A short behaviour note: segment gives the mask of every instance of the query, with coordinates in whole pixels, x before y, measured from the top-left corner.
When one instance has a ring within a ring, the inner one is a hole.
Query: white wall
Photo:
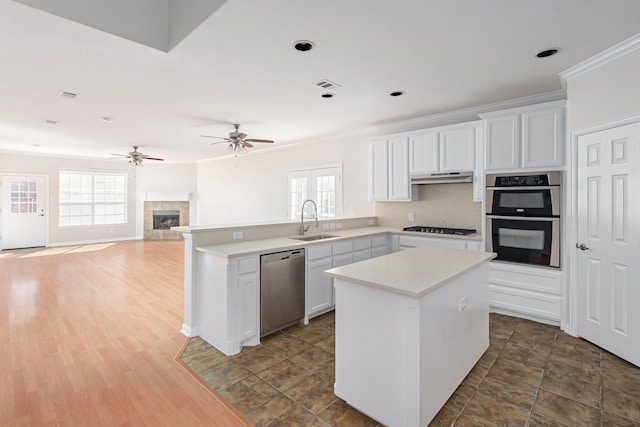
[[[640,114],[640,79],[638,75],[640,68],[640,46],[625,55],[568,81],[567,88],[568,101],[567,116],[567,127],[570,132],[591,127],[618,119]]]
[[[566,223],[563,236],[565,253],[563,258],[568,281],[576,280],[571,277],[572,267],[571,263],[576,261],[573,246],[576,242],[576,236],[574,236],[575,214],[572,210],[576,187],[574,166],[577,153],[572,135],[601,125],[634,116],[640,116],[640,81],[637,74],[640,69],[640,39],[636,44],[636,48],[619,57],[581,74],[569,78],[567,82],[567,166],[565,194]],[[576,332],[573,313],[571,288],[566,286],[564,296],[564,310],[563,323],[569,323],[564,328]]]
[[[196,197],[197,181],[197,167],[195,163],[173,164],[145,162],[143,168],[137,168],[136,195],[136,238],[143,238],[143,234],[144,202],[146,193],[152,192],[156,193],[187,194],[191,193],[189,217],[189,224],[195,224],[197,215]]]
[[[48,236],[47,245],[53,245],[142,238],[143,203],[141,195],[147,192],[192,193],[196,192],[196,164],[156,164],[146,163],[143,167],[131,168],[126,161],[102,161],[78,159],[71,159],[0,153],[0,174],[43,175],[48,177]],[[129,195],[127,212],[128,224],[98,226],[58,227],[58,195],[60,170],[95,170],[128,172],[128,191]],[[192,210],[190,220],[195,221],[195,209]]]
[[[127,163],[115,163],[111,161],[93,161],[48,157],[38,157],[34,156],[2,153],[0,157],[0,174],[23,174],[44,175],[48,177],[48,221],[47,225],[48,233],[47,245],[58,245],[66,243],[90,242],[133,238],[135,234],[135,222],[130,220],[135,216],[135,190],[136,182],[135,169],[129,168]],[[60,170],[94,170],[127,172],[129,196],[127,214],[130,221],[126,224],[84,227],[80,226],[58,228],[58,200],[59,174]]]
[[[203,161],[198,163],[198,225],[239,224],[253,222],[278,221],[285,220],[287,216],[286,182],[287,170],[291,169],[339,164],[343,164],[343,217],[373,216],[374,204],[368,201],[368,178],[367,141],[365,137],[353,138],[293,146],[275,150],[251,153],[223,159]]]

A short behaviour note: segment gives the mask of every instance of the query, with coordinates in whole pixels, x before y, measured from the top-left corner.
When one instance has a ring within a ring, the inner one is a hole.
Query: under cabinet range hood
[[[449,172],[437,173],[415,174],[411,174],[411,185],[426,184],[460,183],[473,183],[473,171],[465,171],[463,172]]]

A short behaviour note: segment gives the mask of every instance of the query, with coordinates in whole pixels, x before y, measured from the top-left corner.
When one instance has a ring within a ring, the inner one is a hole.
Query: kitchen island
[[[352,406],[387,426],[424,427],[430,422],[489,346],[489,260],[496,256],[492,253],[430,247],[419,247],[369,260],[328,270],[324,273],[334,278],[336,305],[336,374],[334,393]]]

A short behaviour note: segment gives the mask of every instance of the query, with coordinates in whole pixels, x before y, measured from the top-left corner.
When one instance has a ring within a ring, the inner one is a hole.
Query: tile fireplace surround
[[[162,210],[174,210],[179,211],[180,221],[180,226],[189,226],[189,201],[144,201],[144,232],[143,234],[144,240],[182,240],[182,233],[170,230],[156,229],[153,228],[153,211]]]

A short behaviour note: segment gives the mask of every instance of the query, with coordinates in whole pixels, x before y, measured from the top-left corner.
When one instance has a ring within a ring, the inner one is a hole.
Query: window
[[[38,199],[37,200],[38,193],[37,182],[33,181],[19,180],[11,181],[10,192],[11,213],[18,213],[23,214],[34,213],[37,211]]]
[[[61,171],[59,189],[59,226],[122,224],[127,222],[126,208],[127,202],[127,173],[81,172]]]
[[[300,219],[301,207],[304,201],[311,198],[317,205],[318,219],[329,219],[336,218],[341,216],[342,188],[342,167],[339,166],[320,168],[296,170],[288,172],[288,219]],[[305,208],[305,215],[310,217],[314,215],[312,204],[308,204]]]

